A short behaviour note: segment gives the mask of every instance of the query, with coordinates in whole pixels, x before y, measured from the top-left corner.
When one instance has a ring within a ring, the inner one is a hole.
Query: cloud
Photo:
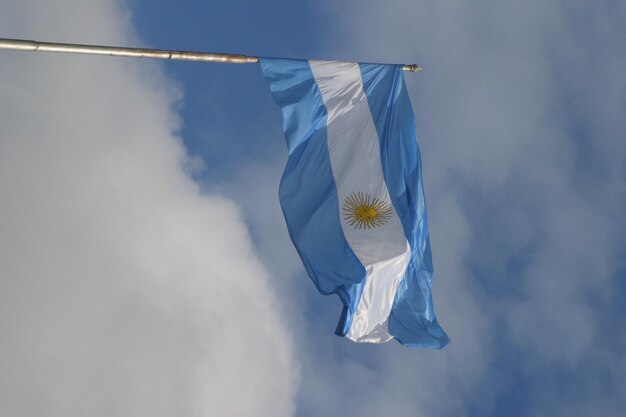
[[[177,132],[181,123],[174,109],[181,96],[177,85],[165,77],[157,64],[124,59],[1,52],[0,67],[0,291],[0,416],[55,416],[292,415],[299,374],[291,334],[283,317],[281,304],[268,284],[268,275],[258,259],[238,206],[231,199],[202,193],[186,173],[200,165],[187,157]],[[110,44],[138,44],[130,26],[130,14],[114,1],[66,2],[0,1],[0,24],[10,36],[59,41]]]
[[[552,1],[510,2],[397,2],[328,2],[317,6],[327,18],[322,36],[329,45],[318,55],[345,59],[422,64],[426,71],[406,77],[416,113],[423,159],[436,274],[434,293],[437,315],[453,341],[449,349],[439,352],[408,352],[394,346],[362,348],[316,340],[314,347],[302,351],[304,380],[300,398],[303,415],[582,415],[615,415],[626,405],[617,393],[626,385],[623,369],[623,312],[619,299],[625,240],[616,230],[623,230],[626,176],[623,163],[626,152],[624,112],[626,77],[623,72],[624,6],[614,4]]]
[[[623,344],[623,271],[625,182],[624,102],[625,90],[622,6],[551,1],[513,2],[412,2],[386,1],[316,2],[310,27],[323,28],[309,35],[325,47],[314,56],[342,59],[422,64],[426,71],[406,77],[416,114],[423,160],[436,275],[434,294],[437,313],[453,344],[441,352],[408,351],[393,343],[382,346],[357,346],[332,335],[340,305],[337,299],[319,296],[304,274],[289,241],[276,199],[276,189],[286,154],[243,157],[234,153],[228,195],[242,204],[261,254],[274,279],[292,299],[286,308],[297,336],[295,341],[302,363],[302,385],[299,394],[298,415],[416,415],[433,416],[618,415],[625,405],[619,394],[625,388]],[[235,145],[246,149],[281,142],[277,108],[271,125],[252,128],[254,141]],[[259,108],[273,107],[269,95]]]

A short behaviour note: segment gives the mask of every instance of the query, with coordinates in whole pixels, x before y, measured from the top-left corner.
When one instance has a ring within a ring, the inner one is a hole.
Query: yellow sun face
[[[355,192],[348,197],[344,202],[342,209],[343,209],[344,218],[348,224],[358,229],[368,229],[377,227],[383,225],[388,222],[392,215],[393,210],[390,204],[377,198],[373,197],[366,193],[360,192]]]

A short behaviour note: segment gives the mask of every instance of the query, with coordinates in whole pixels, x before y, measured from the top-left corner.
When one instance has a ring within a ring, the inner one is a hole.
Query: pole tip
[[[422,70],[423,69],[419,66],[415,64],[407,64],[403,65],[403,71],[413,72],[417,72]]]

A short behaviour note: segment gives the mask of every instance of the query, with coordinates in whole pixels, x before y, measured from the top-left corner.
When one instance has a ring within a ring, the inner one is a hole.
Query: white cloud
[[[512,2],[444,2],[384,1],[325,2],[330,27],[323,32],[328,45],[322,56],[371,61],[420,63],[426,71],[406,77],[416,112],[423,159],[436,274],[434,293],[437,315],[453,341],[449,348],[440,352],[405,352],[390,346],[366,357],[376,365],[331,357],[328,369],[317,367],[305,384],[302,400],[314,414],[403,415],[487,415],[514,406],[520,415],[609,415],[624,406],[614,387],[624,387],[623,356],[608,347],[610,337],[605,336],[606,304],[615,290],[623,237],[615,232],[624,226],[625,181],[624,102],[625,86],[623,43],[623,6],[552,1]],[[308,352],[312,364],[318,361],[319,352]],[[339,391],[326,388],[340,379]],[[375,367],[374,378],[365,376]]]
[[[289,330],[280,315],[281,307],[268,284],[267,274],[257,259],[237,205],[223,197],[201,194],[196,184],[184,173],[198,163],[190,163],[176,133],[179,121],[172,107],[180,95],[175,85],[163,76],[157,64],[124,59],[1,52],[0,59],[0,360],[0,416],[96,416],[289,415],[294,413],[298,374]],[[136,44],[127,14],[115,1],[0,1],[0,23],[6,36],[104,44]]]

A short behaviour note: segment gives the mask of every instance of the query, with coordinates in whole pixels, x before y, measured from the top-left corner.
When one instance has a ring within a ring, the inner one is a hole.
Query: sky
[[[626,4],[617,1],[535,0],[524,2],[385,0],[227,2],[120,0],[58,1],[0,0],[0,37],[235,53],[264,56],[421,64],[425,71],[405,75],[417,122],[435,270],[434,295],[436,315],[453,342],[442,351],[409,350],[394,342],[381,345],[355,344],[333,334],[341,309],[339,299],[318,295],[291,245],[278,203],[278,184],[287,157],[278,110],[257,65],[225,65],[11,52],[0,54],[0,416],[384,416],[618,416],[626,406],[625,260],[626,152]]]

